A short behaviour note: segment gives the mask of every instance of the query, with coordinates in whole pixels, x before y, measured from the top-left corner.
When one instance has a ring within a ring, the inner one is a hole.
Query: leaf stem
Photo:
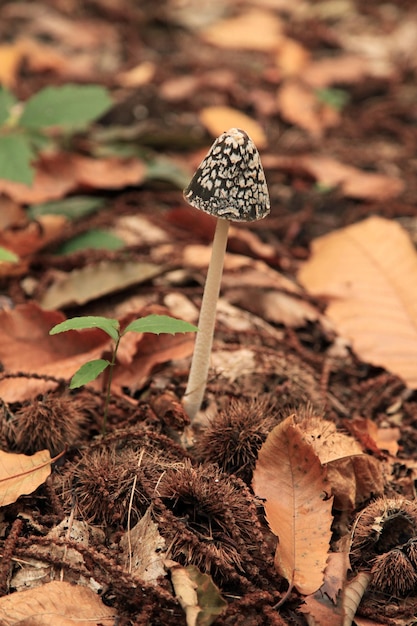
[[[109,372],[106,389],[106,395],[103,413],[102,435],[104,436],[106,433],[107,421],[110,401],[111,393],[111,388],[118,347],[121,339],[120,333],[113,349],[112,354],[111,360],[109,366]]]

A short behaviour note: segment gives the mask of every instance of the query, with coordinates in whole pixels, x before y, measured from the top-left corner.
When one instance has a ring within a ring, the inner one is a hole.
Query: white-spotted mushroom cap
[[[270,199],[265,177],[258,150],[246,132],[239,129],[233,128],[219,136],[213,144],[209,152],[198,168],[188,186],[184,191],[184,196],[189,204],[218,218],[234,221],[252,221],[262,219],[270,213]]]

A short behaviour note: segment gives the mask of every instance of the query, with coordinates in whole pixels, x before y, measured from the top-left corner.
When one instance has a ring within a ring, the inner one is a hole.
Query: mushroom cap
[[[252,221],[262,219],[270,213],[270,199],[265,177],[258,150],[246,132],[236,128],[232,128],[218,137],[197,170],[184,192],[184,197],[189,204],[218,218],[234,221]]]

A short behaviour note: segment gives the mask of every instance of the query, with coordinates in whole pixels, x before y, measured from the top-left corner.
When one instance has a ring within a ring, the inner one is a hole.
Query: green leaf
[[[75,373],[71,379],[69,387],[72,389],[80,387],[96,379],[110,364],[109,360],[99,359],[95,359],[87,362],[80,367]]]
[[[12,107],[16,102],[16,100],[12,93],[3,87],[0,86],[0,125],[4,124],[9,120],[11,112]]]
[[[119,338],[119,323],[117,320],[100,316],[81,316],[69,319],[54,326],[49,332],[50,335],[53,335],[71,330],[82,330],[94,328],[99,328],[105,332],[116,342]]]
[[[0,261],[13,262],[17,262],[20,258],[15,254],[7,249],[1,246],[0,247]]]
[[[5,179],[10,181],[23,183],[29,186],[32,184],[34,176],[34,169],[29,165],[33,157],[33,152],[27,139],[20,135],[16,134],[0,135],[0,179]]]
[[[106,231],[98,229],[93,229],[71,239],[58,248],[57,254],[68,254],[79,250],[92,249],[117,250],[125,247],[125,242],[118,237]]]
[[[169,182],[181,189],[187,186],[187,180],[189,180],[189,173],[177,165],[174,161],[164,157],[158,157],[147,164],[146,177],[147,180],[160,180]]]
[[[97,85],[81,85],[70,84],[60,87],[46,87],[30,98],[26,103],[19,121],[20,126],[36,129],[57,126],[67,128],[82,128],[101,116],[112,106],[112,102],[106,89]]]
[[[316,90],[316,94],[318,99],[324,103],[339,111],[343,109],[349,101],[350,97],[347,91],[342,89],[334,88],[321,88]]]
[[[106,201],[104,198],[89,196],[74,196],[61,200],[53,201],[30,206],[27,211],[28,215],[31,219],[35,219],[43,215],[62,215],[70,219],[75,220],[93,214],[103,207]]]
[[[147,332],[155,334],[167,333],[172,334],[198,331],[197,327],[189,323],[169,316],[154,314],[132,321],[125,329],[122,334],[123,335],[128,332]]]

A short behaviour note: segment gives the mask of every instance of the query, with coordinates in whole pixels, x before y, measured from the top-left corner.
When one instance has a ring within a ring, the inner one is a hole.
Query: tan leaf
[[[38,488],[46,479],[50,475],[51,469],[50,463],[51,459],[50,454],[48,450],[42,450],[31,456],[0,451],[0,506],[5,506],[14,502],[22,495],[30,494]]]
[[[224,48],[256,50],[267,52],[273,50],[278,44],[282,35],[283,27],[281,20],[274,13],[257,9],[252,9],[239,15],[239,16],[219,21],[212,25],[200,31],[200,36],[205,40],[214,45]]]
[[[331,57],[315,61],[309,64],[304,70],[302,76],[304,82],[315,88],[325,87],[334,84],[353,84],[363,80],[366,75],[370,73],[366,61],[363,57],[352,55],[345,54],[335,57]]]
[[[245,130],[259,149],[264,148],[267,144],[266,136],[260,124],[240,111],[226,106],[212,106],[204,108],[200,111],[199,116],[202,123],[213,136],[217,136],[230,128],[235,127]]]
[[[113,626],[117,619],[117,615],[114,610],[104,605],[99,596],[92,591],[84,587],[64,582],[53,581],[36,588],[14,593],[0,598],[0,613],[2,617],[2,626],[15,626],[19,624],[27,626],[71,626],[91,626],[96,623],[105,626]]]
[[[17,44],[13,43],[14,44],[2,44],[0,47],[0,84],[6,87],[13,88],[15,84],[17,75],[22,59],[22,52]]]
[[[75,269],[68,273],[60,272],[54,272],[49,275],[50,285],[40,299],[41,306],[45,309],[59,309],[69,305],[82,304],[111,293],[119,291],[133,285],[152,279],[164,270],[155,264],[130,261],[103,261],[97,264],[91,264],[79,269]]]
[[[322,137],[326,129],[337,126],[341,120],[339,112],[335,109],[320,101],[313,89],[295,80],[286,80],[279,89],[277,96],[277,101],[280,112],[282,116],[286,121],[298,126],[309,132],[314,138],[318,139]]]
[[[349,339],[360,358],[375,365],[384,367],[403,378],[408,386],[415,388],[417,384],[417,293],[413,287],[417,280],[417,255],[409,236],[397,223],[378,217],[372,217],[363,221],[315,240],[312,246],[312,257],[300,270],[298,278],[310,293],[326,297],[329,301],[326,314],[334,323],[339,333]]]
[[[258,459],[254,473],[253,487],[256,495],[266,500],[264,505],[268,523],[272,531],[279,539],[275,557],[275,563],[278,570],[300,593],[307,595],[314,593],[322,585],[331,535],[332,509],[332,498],[324,499],[331,488],[326,479],[326,473],[311,445],[305,441],[302,431],[295,423],[294,416],[290,416],[272,430],[259,452]]]
[[[159,533],[157,524],[153,522],[149,508],[138,522],[132,529],[127,531],[122,537],[119,544],[121,550],[125,557],[125,569],[136,578],[140,580],[156,584],[159,577],[166,576],[166,572],[163,566],[165,542],[165,540]]]
[[[149,83],[154,76],[156,67],[154,63],[150,61],[144,61],[127,71],[119,73],[116,77],[116,82],[124,87],[138,87]]]
[[[304,69],[309,66],[311,54],[301,43],[288,37],[283,37],[280,41],[275,59],[277,65],[281,71],[284,77],[296,76],[303,72]]]
[[[300,158],[300,165],[306,169],[310,174],[314,176],[319,183],[325,186],[339,186],[345,196],[363,199],[367,199],[386,200],[398,196],[402,191],[404,187],[403,181],[394,177],[372,172],[366,172],[352,166],[344,164],[336,160],[326,156],[314,155],[307,155]]]

